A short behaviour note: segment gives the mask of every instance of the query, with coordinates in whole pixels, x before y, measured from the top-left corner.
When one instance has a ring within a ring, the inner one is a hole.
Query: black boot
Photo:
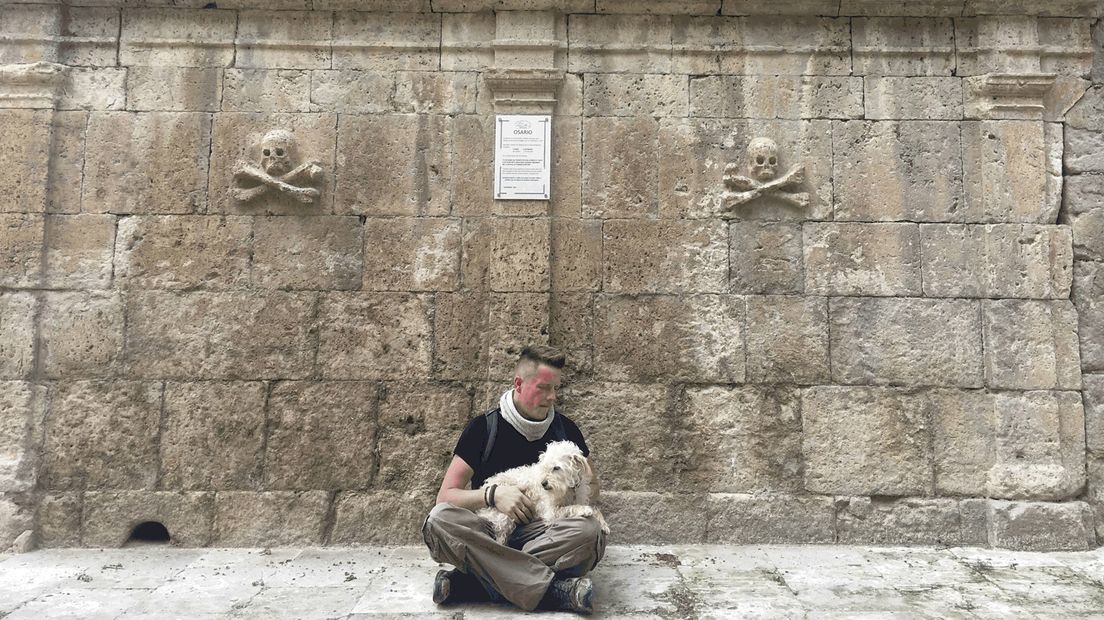
[[[555,609],[575,612],[582,614],[590,614],[593,610],[592,602],[593,590],[592,582],[589,577],[579,577],[581,578],[554,579],[548,589],[542,601],[542,605]]]
[[[451,603],[468,602],[484,602],[489,600],[486,591],[474,577],[455,569],[441,570],[437,573],[434,582],[432,599],[434,603],[439,605]]]

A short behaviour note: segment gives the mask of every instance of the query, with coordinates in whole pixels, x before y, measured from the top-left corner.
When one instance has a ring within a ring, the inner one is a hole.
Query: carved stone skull
[[[777,144],[769,138],[758,137],[750,141],[747,150],[748,163],[750,175],[761,182],[767,182],[774,178],[777,174],[779,162]]]
[[[293,136],[288,130],[277,129],[268,132],[262,139],[260,144],[261,156],[261,165],[267,174],[274,176],[278,176],[288,173],[292,168],[292,152],[295,147],[295,141]]]

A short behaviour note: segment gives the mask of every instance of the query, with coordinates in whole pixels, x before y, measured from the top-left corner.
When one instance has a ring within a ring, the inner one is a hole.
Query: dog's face
[[[568,442],[555,442],[541,455],[538,461],[541,472],[541,487],[553,495],[559,504],[574,495],[574,490],[585,481],[585,472],[586,466],[585,459],[575,444]],[[569,444],[569,446],[557,446],[557,444]]]

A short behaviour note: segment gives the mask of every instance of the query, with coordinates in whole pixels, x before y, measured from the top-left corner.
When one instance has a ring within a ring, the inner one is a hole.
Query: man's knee
[[[605,535],[597,518],[590,516],[585,517],[572,517],[560,520],[556,523],[563,528],[563,534],[565,538],[579,545],[593,544],[605,538]]]

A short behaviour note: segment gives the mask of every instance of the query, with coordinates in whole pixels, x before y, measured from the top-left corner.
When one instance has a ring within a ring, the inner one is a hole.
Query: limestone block
[[[872,387],[816,386],[802,391],[802,410],[805,489],[815,493],[850,495],[926,495],[932,492],[931,472],[932,452],[929,414],[919,399],[900,389]]]
[[[801,121],[779,120],[679,119],[661,119],[658,143],[658,169],[659,214],[663,217],[682,218],[715,218],[725,205],[723,198],[725,169],[730,165],[736,167],[735,174],[749,176],[751,162],[747,150],[755,138],[768,138],[777,144],[779,161],[778,169],[786,172],[803,165],[805,182],[787,190],[809,193],[809,206],[800,207],[771,196],[764,196],[733,208],[724,217],[739,220],[822,220],[832,218],[831,122],[826,120]],[[639,209],[628,217],[640,217]]]
[[[548,334],[548,293],[489,293],[482,291],[466,291],[454,293],[438,293],[434,318],[433,376],[439,379],[467,379],[512,378],[513,365],[523,346],[534,343],[544,344],[540,335]]]
[[[334,167],[334,151],[337,138],[337,115],[330,113],[305,114],[251,113],[223,112],[215,116],[211,160],[209,213],[227,213],[261,215],[314,215],[320,213],[329,213],[335,177],[340,170]],[[263,156],[260,143],[266,134],[276,128],[291,132],[294,139],[291,161],[292,167],[311,161],[317,162],[322,170],[321,183],[312,186],[322,191],[320,198],[314,204],[305,204],[288,196],[275,192],[269,192],[258,198],[244,203],[234,199],[228,191],[232,184],[234,167],[241,162],[259,165]]]
[[[863,114],[863,81],[859,78],[828,76],[791,76],[787,75],[769,76],[742,76],[708,75],[691,78],[689,84],[689,115],[698,117],[809,119],[807,118],[860,118]]]
[[[240,491],[221,491],[216,494],[212,544],[221,547],[252,547],[305,546],[321,544],[326,520],[325,516],[331,500],[327,491],[307,491],[303,492],[283,491],[260,492]]]
[[[33,538],[34,518],[34,509],[30,494],[16,494],[0,493],[0,548],[6,552],[13,550],[17,553],[27,552],[28,548],[20,545],[20,539],[26,542],[25,532],[31,531]]]
[[[829,16],[838,15],[840,3],[834,0],[778,0],[768,5],[756,0],[723,0],[720,15],[755,15],[759,14],[780,15],[806,15],[811,14]],[[712,10],[706,12],[713,14]]]
[[[672,417],[667,414],[667,387],[657,384],[607,383],[574,383],[563,396],[562,409],[579,427],[591,452],[590,459],[600,479],[620,490],[641,490],[677,488],[675,481],[679,468],[678,458],[671,458],[686,448],[674,432]],[[622,457],[629,454],[634,455],[631,460]]]
[[[314,10],[360,10],[394,12],[430,12],[430,0],[374,0],[367,4],[362,0],[314,0],[309,2],[303,8],[310,8],[312,4]],[[436,6],[434,10],[442,10]]]
[[[123,110],[126,102],[126,69],[118,68],[74,68],[67,71],[58,94],[57,109],[68,110],[86,109],[103,110]]]
[[[1059,219],[1060,223],[1070,224],[1072,229],[1074,259],[1104,261],[1104,175],[1089,174],[1072,176],[1065,178],[1065,193],[1062,212]]]
[[[123,11],[119,56],[120,64],[126,66],[167,66],[192,67],[229,66],[235,59],[234,41],[237,24],[237,12],[226,10],[161,8],[133,8]]]
[[[689,78],[685,75],[616,74],[588,73],[584,75],[584,92],[583,113],[587,116],[687,116]]]
[[[800,544],[821,544],[834,542],[834,509],[831,497],[784,495],[710,494],[707,499],[706,510],[709,516],[706,532],[705,542],[727,544],[752,544],[775,543]]]
[[[987,300],[982,302],[987,386],[994,388],[1017,389],[1064,389],[1079,390],[1081,386],[1079,347],[1077,331],[1077,312],[1072,302],[1065,300],[1044,301],[1028,300]]]
[[[551,296],[549,311],[549,344],[558,348],[565,353],[567,358],[566,375],[567,379],[590,375],[593,371],[594,313],[594,295],[590,293],[557,293]]]
[[[434,503],[434,494],[388,491],[357,492],[340,492],[335,499],[335,520],[330,538],[327,542],[334,545],[352,546],[359,545],[424,545],[420,529]]]
[[[188,380],[213,379],[302,379],[310,374],[314,359],[314,329],[311,318],[316,301],[313,294],[282,292],[231,293],[148,291],[132,291],[127,298],[126,367],[131,376]]]
[[[127,67],[126,104],[128,110],[145,111],[201,111],[212,112],[219,111],[223,98],[223,69],[208,67]]]
[[[476,104],[479,74],[472,72],[411,72],[396,72],[392,106],[395,111],[401,113],[472,114],[476,113]]]
[[[42,548],[75,547],[80,545],[81,528],[82,494],[76,493],[49,493],[42,496],[38,503],[36,511],[36,536],[38,544]]]
[[[0,213],[0,286],[11,288],[32,288],[40,285],[42,268],[42,248],[44,241],[45,217],[40,215],[21,214],[17,213],[7,214]]]
[[[747,17],[679,16],[671,18],[672,71],[678,73],[702,74],[789,75],[849,75],[851,71],[850,20],[810,16],[791,16],[764,15]],[[800,48],[791,44],[795,41],[802,41]]]
[[[452,459],[454,446],[469,418],[472,405],[471,395],[460,386],[439,386],[428,384],[388,384],[381,391],[379,406],[378,456],[379,466],[373,485],[378,488],[422,492],[428,495],[436,493],[440,486],[442,477]]]
[[[119,294],[110,292],[93,292],[76,291],[51,293],[44,295],[39,330],[39,349],[41,372],[45,377],[70,379],[78,377],[89,378],[114,376],[122,370],[124,331],[124,304]]]
[[[353,216],[256,217],[254,224],[252,279],[255,286],[284,289],[312,289],[335,290],[359,288],[362,276],[362,264],[363,232],[358,218]]]
[[[828,383],[830,379],[828,343],[828,308],[826,299],[819,297],[777,296],[747,296],[747,380],[751,382],[811,384]]]
[[[863,79],[864,89],[865,117],[869,119],[912,119],[935,120],[960,120],[963,115],[961,79],[952,77],[882,77],[870,76]]]
[[[210,146],[211,116],[200,113],[151,112],[145,113],[114,112],[93,112],[89,120],[84,183],[82,193],[82,210],[95,213],[146,214],[192,213],[202,211],[207,202],[207,170]]]
[[[1097,456],[1104,455],[1104,375],[1098,374],[1088,374],[1083,377],[1083,390],[1085,421],[1086,446],[1090,454]]]
[[[555,291],[597,291],[601,287],[603,234],[601,221],[557,218],[552,220],[551,235],[551,288]]]
[[[441,26],[440,69],[446,71],[482,71],[493,67],[495,58],[493,47],[488,44],[496,38],[496,16],[491,10],[496,7],[486,6],[480,12],[472,7],[463,7],[458,14],[446,14],[442,16]],[[440,7],[439,1],[433,8],[438,11],[447,10]]]
[[[533,291],[547,291],[550,284],[550,220],[546,218],[494,218],[468,218],[464,224],[462,248],[461,276],[464,288],[480,290],[487,289],[506,292]]]
[[[334,293],[323,296],[319,313],[320,338],[317,359],[322,375],[328,379],[413,379],[429,376],[431,346],[430,301],[426,297],[403,293]]]
[[[0,381],[0,493],[24,492],[34,490],[37,478],[36,474],[41,447],[43,424],[46,408],[46,388],[21,381]]]
[[[720,221],[635,220],[610,220],[603,224],[603,290],[612,293],[712,293],[723,292],[727,289],[728,261],[727,225]]]
[[[343,214],[419,216],[448,214],[450,201],[449,183],[451,176],[450,142],[454,124],[449,118],[436,115],[410,115],[362,116],[343,115],[339,120],[338,137],[336,211]]]
[[[158,440],[162,387],[160,383],[129,381],[72,381],[58,384],[52,391],[47,419],[41,485],[50,490],[147,489],[154,487],[158,470]]]
[[[460,275],[461,235],[461,220],[448,218],[409,217],[389,217],[385,218],[367,218],[364,225],[364,269],[362,290],[397,291],[450,291],[458,288]]]
[[[256,112],[309,112],[313,107],[310,97],[311,87],[311,72],[297,70],[237,69],[225,69],[224,74],[224,82],[222,98],[222,109],[229,111]]]
[[[839,15],[882,16],[961,16],[963,0],[931,0],[920,3],[913,2],[909,0],[840,0]]]
[[[37,300],[31,293],[11,292],[0,293],[0,379],[19,379],[29,377],[34,368],[35,343],[34,317]]]
[[[512,44],[518,41],[541,41],[550,40],[560,44],[566,42],[567,37],[565,17],[557,11],[528,11],[506,10],[497,12],[495,16],[495,58],[494,65],[498,70],[530,69],[536,67],[552,67],[563,68],[567,51],[559,45],[544,43],[532,46]]]
[[[668,73],[672,71],[671,45],[672,31],[672,17],[665,15],[599,15],[573,14],[568,16],[568,72],[573,73]]]
[[[90,492],[85,494],[81,541],[84,546],[100,548],[119,548],[128,540],[135,527],[145,522],[158,522],[165,526],[170,538],[170,544],[185,547],[202,547],[211,543],[211,526],[214,515],[214,494],[207,492],[154,491],[111,491],[107,492]]]
[[[1061,299],[1068,298],[1072,279],[1073,256],[1070,229],[1064,226],[1021,224],[962,225],[957,224],[921,224],[920,229],[924,290],[926,296],[946,297],[1041,298]]]
[[[752,493],[800,491],[802,487],[801,406],[797,389],[750,386],[724,387],[687,388],[677,419],[687,441],[680,451],[686,455],[680,476],[679,491],[738,492]]]
[[[829,295],[920,296],[922,287],[920,230],[914,223],[810,223],[803,227],[805,293]]]
[[[47,247],[43,279],[44,287],[94,289],[110,287],[112,278],[112,258],[116,234],[115,225],[116,217],[108,215],[82,214],[78,215],[50,215],[45,218],[45,240]]]
[[[1096,79],[1097,85],[1087,90],[1081,99],[1067,111],[1064,119],[1067,127],[1082,130],[1104,131],[1104,85],[1104,80]],[[1104,37],[1104,31],[1098,25],[1097,29]]]
[[[918,498],[890,499],[859,497],[841,498],[837,503],[836,523],[839,543],[855,545],[920,545],[955,546],[963,544],[960,522],[961,518],[958,501],[951,499],[928,499]]]
[[[333,37],[334,16],[330,13],[321,11],[292,11],[246,10],[239,12],[235,41],[234,66],[246,68],[297,68],[310,69],[331,68],[331,48],[328,41]]]
[[[83,111],[62,111],[54,113],[51,142],[49,171],[47,177],[47,185],[45,210],[50,213],[60,213],[75,214],[81,210],[80,204],[85,152],[85,135],[88,123],[88,113]]]
[[[436,71],[439,67],[445,69],[456,69],[460,67],[440,67],[440,56],[442,45],[442,29],[440,16],[430,13],[382,13],[338,12],[334,18],[333,31],[333,56],[332,69],[357,69],[373,71],[417,70],[424,71]]]
[[[1035,121],[969,121],[962,124],[963,144],[963,185],[965,201],[962,216],[968,222],[1020,222],[1049,223],[1055,221],[1060,204],[1048,200],[1047,187],[1048,165],[1043,123]]]
[[[857,17],[852,20],[854,74],[859,75],[942,76],[954,75],[956,66],[955,33],[952,19],[932,17]]]
[[[1063,503],[990,501],[990,542],[995,547],[1026,551],[1084,550],[1096,546],[1093,511],[1086,502],[1075,501]]]
[[[512,381],[517,358],[523,348],[531,344],[547,344],[548,324],[550,297],[548,293],[494,293],[490,295],[488,318],[489,334],[484,336],[487,340],[487,378],[493,380]]]
[[[264,443],[266,386],[259,382],[203,382],[167,383],[165,389],[164,418],[160,449],[161,465],[160,487],[166,489],[201,490],[250,489],[260,486]]]
[[[705,508],[708,500],[705,496],[682,493],[664,493],[644,491],[609,491],[603,490],[601,494],[603,514],[610,525],[611,533],[609,540],[621,544],[676,544],[699,543],[705,541],[709,516]]]
[[[314,382],[282,382],[274,385],[269,397],[264,462],[265,488],[292,490],[324,489],[329,490],[367,488],[371,485],[378,458],[371,446],[377,446],[378,384],[366,382]]]
[[[0,212],[40,213],[44,211],[47,203],[47,182],[49,171],[51,132],[51,112],[44,110],[28,110],[0,110],[0,132],[5,136],[3,146],[0,150],[0,186],[3,190],[0,199]]]
[[[68,38],[61,41],[58,51],[58,62],[72,66],[112,66],[116,64],[116,52],[120,27],[120,11],[110,7],[78,7],[72,6],[67,8],[61,21],[61,34]]]
[[[800,224],[749,221],[729,223],[729,272],[731,292],[749,294],[768,294],[801,293],[804,287],[802,236]]]
[[[391,111],[393,106],[393,91],[395,87],[395,73],[352,70],[321,70],[310,72],[310,94],[309,101],[319,108],[338,113],[356,113],[379,114]]]
[[[960,140],[958,123],[939,121],[908,121],[846,122],[836,121],[833,125],[832,175],[835,180],[835,220],[886,221],[900,220],[919,221],[950,221],[961,219],[960,210],[963,204],[961,177],[962,163],[959,158]]]
[[[656,216],[658,207],[657,169],[659,164],[658,125],[655,119],[645,117],[633,118],[599,118],[585,118],[583,126],[582,181],[582,212],[584,217],[639,217]],[[627,152],[623,147],[627,144],[637,145]]]
[[[1067,173],[1077,174],[1086,173],[1099,173],[1104,172],[1104,131],[1088,130],[1067,127],[1065,133],[1064,168]]]
[[[744,303],[742,298],[728,295],[658,295],[638,298],[603,296],[597,302],[595,317],[597,329],[595,346],[596,372],[612,380],[684,380],[698,382],[741,382],[745,380]]]
[[[52,44],[51,38],[60,33],[61,26],[60,11],[50,6],[21,5],[7,2],[7,6],[0,7],[0,23],[3,23],[5,32],[13,36],[14,41],[8,42],[0,49],[0,64],[29,63],[42,61],[53,62],[58,60],[57,48]],[[6,549],[10,541],[0,541],[0,546]]]
[[[194,215],[190,216],[139,216],[120,218],[115,251],[115,276],[122,287],[172,289],[234,289],[248,286],[250,275],[250,257],[252,253],[253,222],[250,217]]]
[[[978,302],[967,300],[936,300],[913,298],[834,298],[829,304],[832,373],[834,382],[846,384],[897,384],[915,386],[936,385],[979,387],[983,386],[982,335]]]
[[[593,11],[593,0],[432,0],[433,11],[455,12],[489,11],[493,9],[528,11],[541,11],[556,10],[568,13]]]
[[[1072,289],[1072,299],[1078,311],[1080,345],[1082,369],[1087,372],[1104,370],[1104,264],[1087,261],[1077,261],[1074,265],[1074,283]]]

